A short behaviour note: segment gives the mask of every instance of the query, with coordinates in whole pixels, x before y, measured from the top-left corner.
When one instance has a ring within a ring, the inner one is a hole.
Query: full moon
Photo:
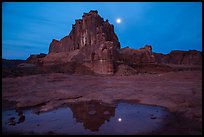
[[[118,122],[121,122],[122,120],[122,118],[118,118]]]
[[[121,23],[121,19],[119,18],[115,21],[119,24]]]

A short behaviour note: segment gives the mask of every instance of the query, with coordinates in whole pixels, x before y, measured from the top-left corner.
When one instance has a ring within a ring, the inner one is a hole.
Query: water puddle
[[[118,103],[116,106],[103,103],[95,101],[89,102],[83,102],[70,104],[67,106],[56,109],[49,112],[42,113],[38,114],[34,113],[33,110],[24,110],[17,113],[15,110],[7,110],[2,112],[2,129],[4,134],[53,134],[127,134],[147,134],[158,130],[164,126],[166,118],[169,114],[166,109],[162,107],[145,105],[139,104],[131,104],[123,102]]]

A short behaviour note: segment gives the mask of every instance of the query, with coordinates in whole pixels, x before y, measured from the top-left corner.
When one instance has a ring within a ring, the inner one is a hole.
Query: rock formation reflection
[[[105,122],[110,120],[110,118],[115,116],[115,109],[116,107],[103,103],[96,101],[92,101],[88,102],[83,102],[70,104],[69,106],[73,113],[73,116],[76,120],[76,122],[82,122],[85,129],[88,129],[92,131],[99,131],[99,129]]]
[[[2,114],[2,119],[3,133],[8,134],[13,134],[17,133],[24,134],[30,134],[32,131],[32,134],[50,134],[52,133],[62,135],[79,135],[77,134],[86,135],[84,134],[93,135],[129,135],[150,133],[158,131],[161,128],[168,123],[167,119],[169,114],[164,107],[146,105],[138,104],[131,104],[123,102],[112,104],[101,103],[96,101],[91,101],[89,102],[80,102],[68,104],[59,108],[44,113],[40,113],[37,115],[30,109],[21,111],[11,110],[4,111]]]

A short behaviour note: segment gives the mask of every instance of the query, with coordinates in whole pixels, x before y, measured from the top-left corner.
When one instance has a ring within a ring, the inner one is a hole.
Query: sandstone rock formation
[[[201,65],[202,63],[202,52],[195,50],[184,51],[178,50],[174,50],[172,51],[168,54],[164,55],[166,54],[158,53],[154,53],[155,58],[155,62],[157,63],[168,64],[179,64],[196,65]]]
[[[2,59],[2,68],[14,68],[18,66],[20,64],[25,62],[25,60],[12,60]]]
[[[154,55],[152,53],[152,47],[151,45],[147,45],[143,48],[142,48],[135,50],[137,49],[132,49],[128,47],[124,48],[119,50],[119,55],[118,57],[119,61],[125,62],[129,64],[133,64],[146,63],[154,63],[155,59],[154,60]]]
[[[115,57],[116,50],[120,48],[120,44],[118,38],[114,32],[114,26],[108,22],[108,20],[104,21],[98,14],[98,11],[91,10],[89,13],[84,13],[82,19],[76,20],[69,35],[64,37],[60,41],[52,40],[49,49],[49,53],[47,57],[43,60],[44,64],[57,64],[71,62],[79,62],[83,65],[89,68],[94,72],[101,74],[113,74],[114,70],[113,61]]]
[[[26,63],[36,64],[40,63],[40,59],[45,57],[47,55],[43,53],[39,53],[41,54],[35,54],[31,55],[26,59]]]
[[[100,74],[114,74],[117,67],[116,62],[125,63],[154,63],[154,57],[152,53],[152,47],[149,45],[147,45],[143,48],[136,50],[128,48],[122,49],[120,47],[120,43],[117,36],[114,31],[114,26],[108,22],[108,20],[104,21],[104,19],[99,16],[97,11],[92,10],[88,13],[84,13],[82,19],[76,20],[74,26],[73,24],[72,29],[68,36],[66,36],[59,41],[54,39],[52,41],[49,48],[49,54],[44,58],[40,61],[45,65],[53,65],[66,63],[71,62],[77,62],[82,65],[87,67],[94,72]]]
[[[152,45],[146,45],[142,48],[138,49],[134,49],[127,47],[122,49],[117,36],[114,31],[114,26],[107,21],[109,20],[104,21],[104,19],[100,16],[96,10],[92,10],[88,13],[84,13],[81,19],[75,20],[75,24],[71,26],[72,28],[71,32],[60,40],[53,39],[49,47],[49,54],[42,54],[31,55],[27,60],[22,62],[16,61],[12,61],[2,60],[4,76],[15,76],[27,74],[52,73],[55,72],[61,73],[78,74],[89,74],[93,75],[98,74],[131,75],[142,73],[157,73],[173,71],[172,64],[176,64],[199,65],[201,66],[202,62],[202,52],[194,50],[184,51],[175,50],[166,55],[161,53],[152,53]],[[183,68],[176,68],[176,70],[183,70]]]
[[[49,52],[50,53],[54,53],[71,51],[85,47],[89,46],[89,47],[93,46],[97,46],[104,45],[101,47],[108,46],[112,46],[113,45],[119,48],[120,48],[120,44],[116,35],[114,32],[114,26],[110,24],[109,24],[108,20],[104,21],[98,14],[98,11],[91,10],[89,13],[84,13],[82,19],[75,20],[75,24],[73,26],[72,24],[72,29],[69,35],[64,37],[59,41],[53,39],[50,45]]]

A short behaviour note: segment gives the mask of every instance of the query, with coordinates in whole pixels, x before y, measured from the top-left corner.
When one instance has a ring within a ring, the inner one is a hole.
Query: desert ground
[[[10,107],[20,108],[27,107],[39,106],[39,112],[45,112],[69,103],[85,101],[96,100],[111,104],[121,100],[127,101],[131,103],[138,103],[152,105],[162,106],[166,108],[174,115],[174,119],[160,131],[155,134],[202,134],[202,70],[195,70],[193,71],[185,71],[169,72],[157,74],[141,74],[129,76],[102,76],[84,75],[57,73],[32,75],[13,77],[7,77],[2,79],[2,89],[3,109]]]

